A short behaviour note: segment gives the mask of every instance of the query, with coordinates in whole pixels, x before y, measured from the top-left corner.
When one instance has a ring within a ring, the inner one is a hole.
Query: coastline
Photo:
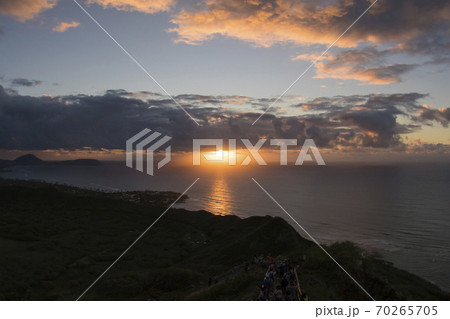
[[[254,300],[261,277],[258,268],[251,274],[241,271],[236,278],[230,276],[232,269],[257,255],[283,256],[300,265],[300,282],[312,300],[367,300],[367,296],[313,243],[303,238],[284,219],[269,216],[241,218],[234,216],[219,216],[203,211],[190,211],[183,209],[172,209],[155,226],[85,297],[89,300],[183,300],[187,299],[216,300]],[[2,203],[1,230],[2,249],[11,254],[1,276],[0,300],[71,300],[80,293],[157,217],[177,193],[169,192],[138,192],[135,197],[122,198],[103,192],[44,182],[0,179]],[[432,284],[368,253],[350,242],[327,245],[326,249],[378,300],[449,300],[449,294]],[[224,278],[213,287],[208,286],[209,276]],[[235,291],[229,287],[229,280],[237,280],[239,289]],[[31,267],[28,275],[22,272],[23,266]]]

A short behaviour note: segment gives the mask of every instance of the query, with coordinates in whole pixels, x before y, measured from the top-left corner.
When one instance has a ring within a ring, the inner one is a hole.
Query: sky
[[[450,160],[450,137],[448,126],[450,119],[448,80],[450,76],[450,2],[442,0],[421,1],[417,0],[348,0],[209,0],[205,1],[79,0],[79,4],[165,88],[165,92],[72,0],[0,0],[0,156],[7,157],[31,151],[51,156],[65,154],[97,156],[112,156],[124,150],[126,139],[147,127],[173,137],[174,148],[181,152],[188,151],[194,138],[281,138],[314,139],[318,147],[331,154],[363,159],[384,158],[387,153],[394,158]],[[201,124],[197,126],[170,98],[167,92]],[[251,124],[275,101],[273,106],[255,125]],[[306,70],[305,74],[291,87],[289,86]],[[320,56],[333,43],[333,47]],[[290,87],[280,99],[276,99]]]

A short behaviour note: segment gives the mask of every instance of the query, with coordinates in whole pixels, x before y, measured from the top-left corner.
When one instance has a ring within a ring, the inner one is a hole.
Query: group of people
[[[297,280],[294,268],[287,259],[281,259],[275,262],[274,258],[269,255],[265,257],[261,256],[256,256],[252,259],[254,264],[260,264],[262,268],[268,267],[264,278],[260,286],[260,291],[258,300],[265,301],[300,300],[303,294],[299,291]]]

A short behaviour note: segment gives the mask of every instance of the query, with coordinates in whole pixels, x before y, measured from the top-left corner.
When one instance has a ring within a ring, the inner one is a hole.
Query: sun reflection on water
[[[207,205],[206,210],[214,214],[219,215],[228,215],[232,214],[232,198],[229,187],[222,173],[219,173],[214,180],[211,187],[211,190],[207,196]]]

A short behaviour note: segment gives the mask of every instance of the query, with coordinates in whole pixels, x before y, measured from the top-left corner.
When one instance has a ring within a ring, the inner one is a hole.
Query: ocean
[[[0,174],[4,178],[35,179],[109,191],[120,190],[168,190],[182,192],[197,178],[201,178],[188,192],[189,199],[184,203],[175,206],[193,210],[206,210],[219,215],[234,214],[243,218],[258,215],[269,215],[282,217],[293,225],[303,237],[308,238],[290,219],[254,182],[252,177],[271,194],[290,215],[320,243],[329,243],[348,240],[356,243],[369,251],[377,253],[398,267],[418,275],[450,292],[450,275],[448,266],[450,262],[450,164],[365,165],[290,166],[234,167],[199,168],[167,166],[150,176],[126,167],[123,163],[107,163],[99,167],[76,166],[17,166],[10,172]]]

